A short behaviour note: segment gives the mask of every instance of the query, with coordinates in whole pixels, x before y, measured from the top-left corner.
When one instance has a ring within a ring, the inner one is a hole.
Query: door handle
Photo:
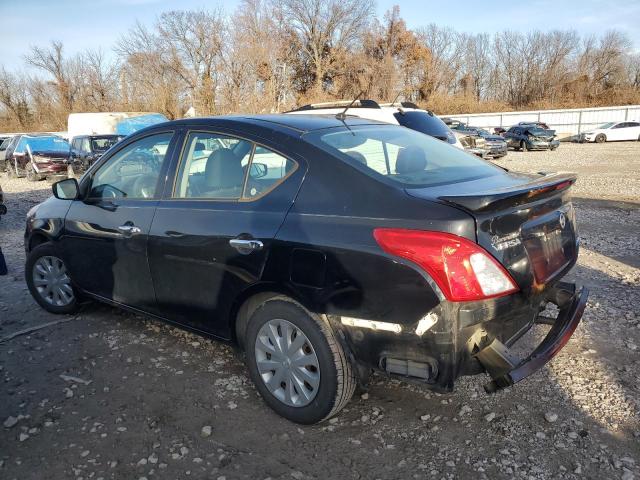
[[[142,233],[140,228],[133,225],[127,224],[124,225],[118,226],[117,229],[122,233],[126,235],[130,235]]]
[[[234,238],[229,241],[230,246],[237,250],[240,254],[247,255],[255,251],[259,251],[263,249],[264,244],[260,240],[252,239],[246,239]]]

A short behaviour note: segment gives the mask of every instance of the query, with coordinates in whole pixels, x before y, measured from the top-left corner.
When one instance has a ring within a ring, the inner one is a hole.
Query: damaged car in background
[[[525,151],[540,150],[556,150],[561,143],[556,139],[554,130],[545,129],[536,124],[520,124],[510,128],[503,134],[504,138],[507,142],[507,146],[517,150]]]
[[[6,172],[9,177],[25,177],[30,181],[36,181],[44,179],[50,176],[66,175],[70,149],[68,141],[60,136],[49,134],[22,134],[14,137],[6,150],[5,159]]]
[[[69,164],[70,174],[75,175],[82,174],[110,148],[124,138],[124,135],[109,134],[107,135],[84,135],[73,137],[71,141],[70,160]]]
[[[111,148],[79,181],[69,178],[53,185],[54,196],[31,210],[25,219],[26,281],[34,300],[50,313],[69,314],[90,299],[143,313],[240,346],[245,351],[249,373],[265,403],[282,416],[298,423],[316,423],[336,415],[373,371],[416,382],[439,392],[451,392],[458,376],[488,373],[487,393],[511,386],[539,370],[560,351],[580,323],[589,292],[563,280],[578,258],[579,240],[570,192],[575,176],[511,173],[410,128],[347,116],[299,114],[195,118],[164,123],[137,132]],[[547,335],[528,357],[518,359],[511,348],[536,323],[550,326]],[[216,142],[202,167],[202,146]]]

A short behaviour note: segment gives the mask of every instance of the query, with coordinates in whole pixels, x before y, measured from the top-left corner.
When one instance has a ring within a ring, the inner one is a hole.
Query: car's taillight
[[[382,249],[387,253],[404,258],[418,265],[430,275],[440,288],[447,299],[453,301],[468,301],[479,300],[506,295],[519,290],[508,273],[490,254],[477,244],[464,238],[449,233],[401,229],[378,228],[374,230],[374,237]]]

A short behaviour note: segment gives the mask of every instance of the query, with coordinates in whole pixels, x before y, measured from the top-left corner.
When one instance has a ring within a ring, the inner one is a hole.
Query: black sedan
[[[438,391],[451,391],[457,376],[489,372],[488,393],[513,384],[542,367],[566,344],[582,316],[588,293],[560,280],[577,261],[578,245],[574,213],[568,192],[576,177],[513,174],[426,135],[403,127],[347,117],[291,115],[184,119],[154,126],[126,138],[94,164],[80,182],[69,178],[53,185],[54,196],[29,212],[25,236],[27,285],[36,301],[51,313],[71,313],[89,298],[143,313],[240,346],[245,351],[250,374],[265,402],[281,415],[296,422],[313,423],[330,417],[346,405],[356,388],[374,370],[421,383]],[[518,361],[508,350],[535,323],[552,324],[547,336],[529,357]],[[555,317],[540,314],[548,303],[558,305]]]

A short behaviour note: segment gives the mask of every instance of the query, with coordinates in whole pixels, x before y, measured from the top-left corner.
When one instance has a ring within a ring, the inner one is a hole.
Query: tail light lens
[[[510,294],[518,290],[517,286],[506,270],[487,252],[477,244],[466,239],[449,233],[401,229],[392,229],[380,228],[374,230],[374,237],[381,248],[388,253],[408,260],[418,265],[430,275],[442,291],[446,298],[451,301],[469,301],[486,299]]]

